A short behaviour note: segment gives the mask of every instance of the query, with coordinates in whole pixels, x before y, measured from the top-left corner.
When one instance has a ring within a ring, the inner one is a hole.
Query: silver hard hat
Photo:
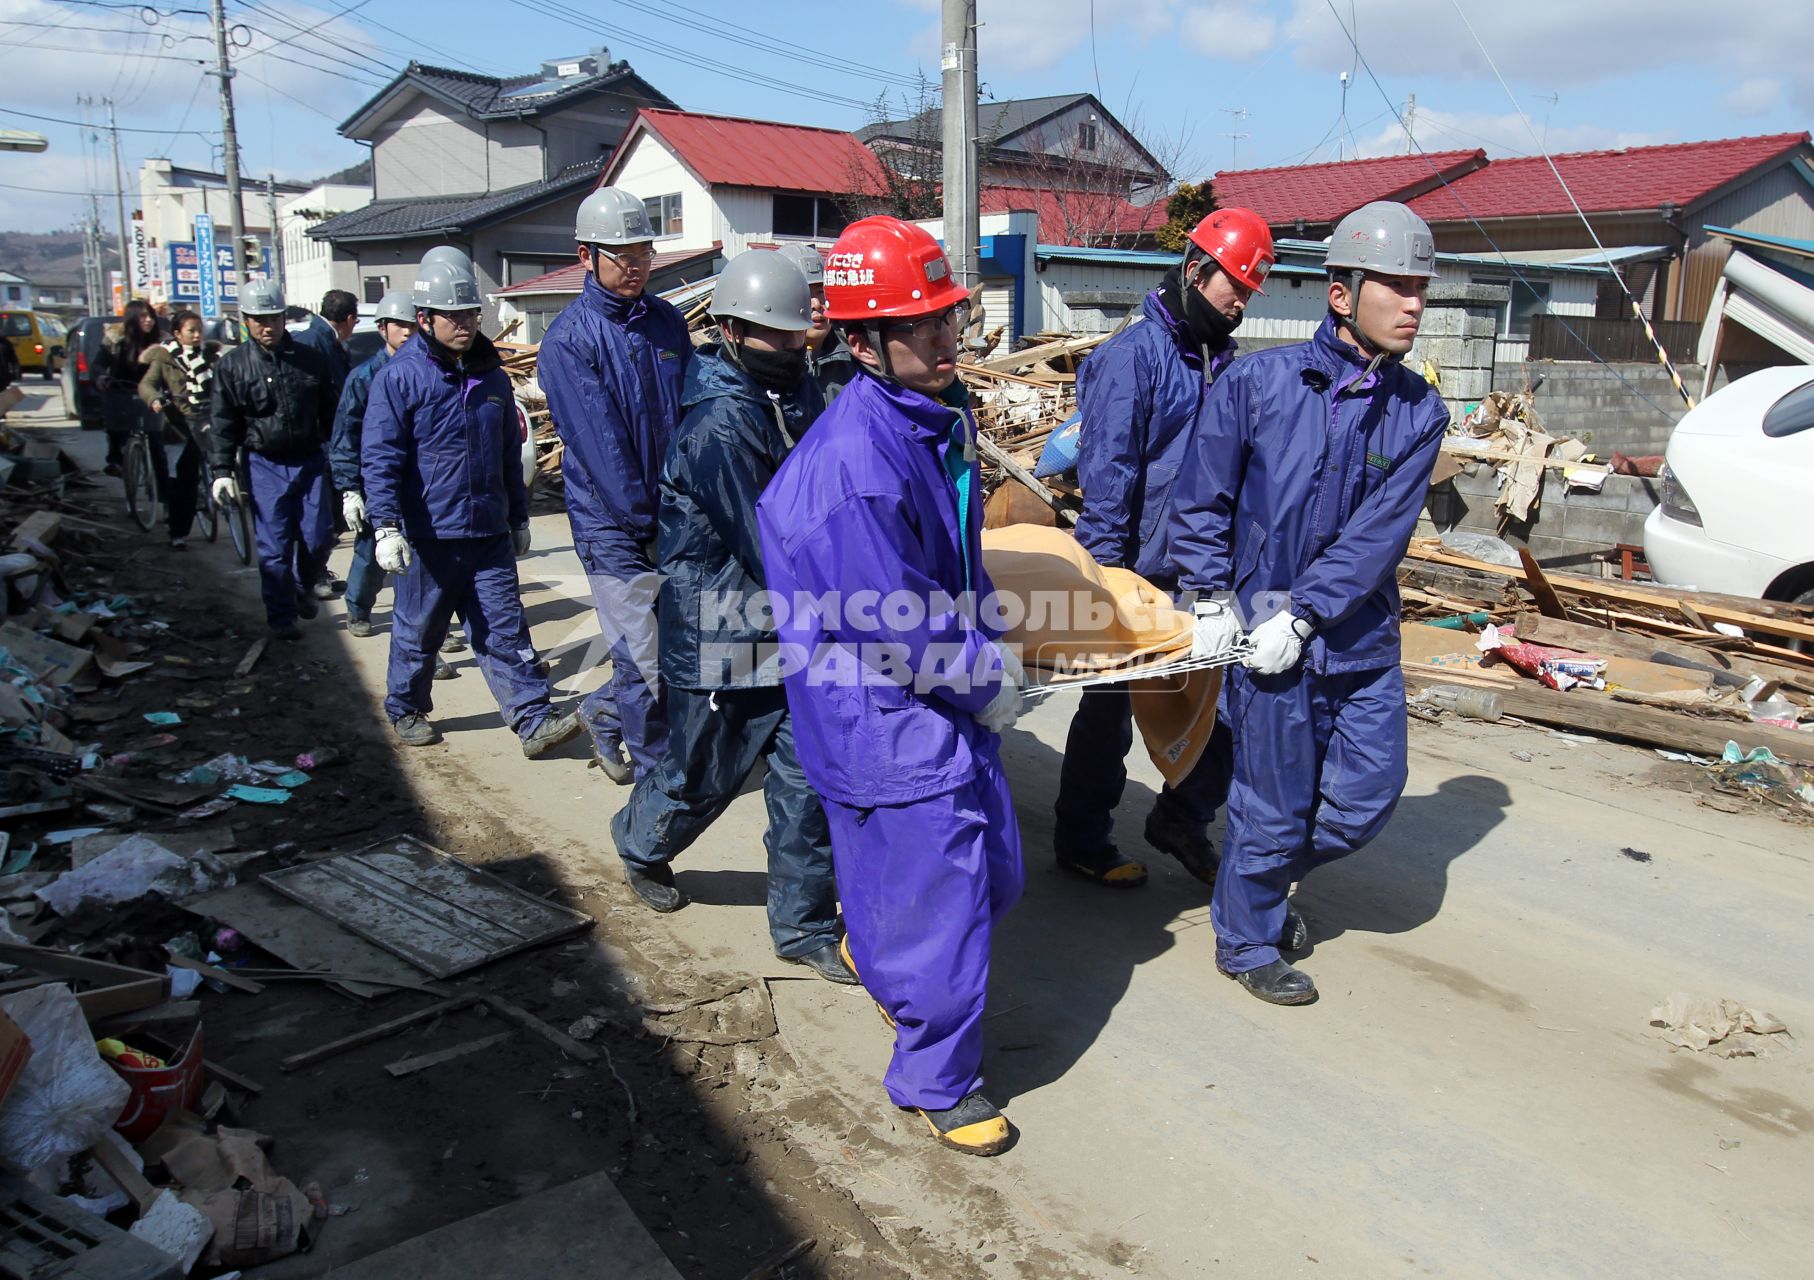
[[[413,308],[448,311],[473,309],[482,305],[476,279],[471,269],[446,262],[424,262],[417,266],[410,298]]]
[[[580,206],[576,218],[576,239],[579,243],[620,246],[653,241],[655,235],[642,201],[630,193],[618,187],[600,187],[587,196]]]
[[[1384,275],[1435,278],[1437,274],[1433,235],[1428,223],[1402,203],[1375,200],[1345,216],[1334,228],[1325,265],[1332,270],[1360,270]]]
[[[476,276],[476,271],[471,258],[466,252],[453,245],[438,245],[426,252],[421,260],[423,264],[434,262],[444,262],[459,267]]]
[[[386,292],[377,303],[374,313],[374,322],[394,321],[414,325],[416,317],[416,310],[410,291],[397,289]]]
[[[245,283],[240,289],[238,295],[238,308],[241,314],[258,316],[281,315],[287,309],[283,291],[276,281],[268,280],[257,280]]]
[[[793,262],[800,268],[810,286],[823,286],[825,267],[823,258],[819,250],[811,245],[794,242],[779,245],[776,251]]]
[[[800,267],[777,251],[747,250],[730,260],[715,284],[708,312],[717,319],[735,318],[776,330],[802,332],[812,328],[810,288]]]

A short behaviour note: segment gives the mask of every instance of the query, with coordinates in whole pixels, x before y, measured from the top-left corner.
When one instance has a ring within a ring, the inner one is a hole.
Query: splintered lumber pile
[[[1077,368],[1083,358],[1112,335],[1090,335],[1037,335],[1032,344],[1019,350],[959,364],[959,374],[971,392],[980,435],[993,447],[984,449],[984,488],[991,493],[1008,481],[1026,486],[1039,500],[1059,513],[1060,523],[1073,524],[1077,505],[1075,491],[1053,480],[1040,482],[1031,473],[1053,432],[1075,413]]]
[[[502,366],[511,379],[515,397],[536,433],[537,481],[559,474],[563,445],[553,428],[546,398],[536,379],[537,356],[540,343],[516,343],[499,340],[495,342]]]
[[[1415,539],[1400,570],[1406,683],[1413,693],[1447,683],[1497,691],[1506,713],[1544,725],[1717,758],[1730,740],[1746,751],[1765,746],[1781,761],[1814,765],[1814,609],[1770,601],[1649,586],[1542,570],[1526,552],[1517,568],[1459,555],[1432,539]],[[1581,683],[1543,681],[1478,648],[1489,625],[1513,643],[1559,650],[1562,661],[1583,656],[1604,661],[1598,676]]]

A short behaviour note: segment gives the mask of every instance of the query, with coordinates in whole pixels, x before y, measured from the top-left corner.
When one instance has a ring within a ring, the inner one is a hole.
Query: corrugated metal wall
[[[1805,240],[1814,240],[1814,190],[1792,165],[1784,164],[1694,213],[1696,228],[1710,225]],[[1692,241],[1687,265],[1686,304],[1680,319],[1703,320],[1729,254],[1729,242],[1697,229]]]

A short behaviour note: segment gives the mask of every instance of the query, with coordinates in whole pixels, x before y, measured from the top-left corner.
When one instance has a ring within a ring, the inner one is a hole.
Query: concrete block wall
[[[1595,573],[1595,556],[1619,544],[1642,545],[1643,524],[1660,499],[1660,481],[1636,477],[1610,475],[1599,493],[1569,490],[1559,470],[1546,472],[1540,500],[1530,522],[1512,522],[1503,537],[1515,545],[1528,545],[1541,564],[1583,572]],[[1452,529],[1497,534],[1498,516],[1494,503],[1500,489],[1498,475],[1490,463],[1475,463],[1468,471],[1431,490],[1418,533],[1428,536]]]
[[[1544,378],[1534,403],[1544,427],[1550,434],[1583,439],[1594,453],[1604,457],[1616,450],[1634,456],[1662,453],[1674,425],[1687,411],[1663,367],[1654,363],[1623,363],[1611,366],[1591,363],[1545,361],[1500,367],[1495,371],[1496,388],[1516,390],[1540,372]],[[1703,371],[1699,366],[1679,366],[1682,377],[1691,394],[1698,398]],[[1726,383],[1723,369],[1715,378],[1716,389]]]
[[[1466,405],[1485,396],[1494,386],[1495,336],[1498,316],[1510,293],[1504,286],[1435,282],[1429,286],[1424,314],[1416,343],[1405,360],[1411,369],[1421,371],[1426,360],[1440,369],[1442,395],[1454,418],[1462,417]]]

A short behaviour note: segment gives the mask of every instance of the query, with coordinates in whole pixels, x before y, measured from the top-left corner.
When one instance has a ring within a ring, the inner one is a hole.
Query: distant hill
[[[83,272],[82,235],[77,231],[61,231],[42,233],[0,231],[0,268],[34,281],[65,279],[80,280]],[[104,239],[103,245],[107,269],[118,269],[119,261],[112,239]]]
[[[366,159],[332,174],[314,180],[309,185],[341,184],[348,185],[370,185],[372,178],[371,161],[369,155]]]

